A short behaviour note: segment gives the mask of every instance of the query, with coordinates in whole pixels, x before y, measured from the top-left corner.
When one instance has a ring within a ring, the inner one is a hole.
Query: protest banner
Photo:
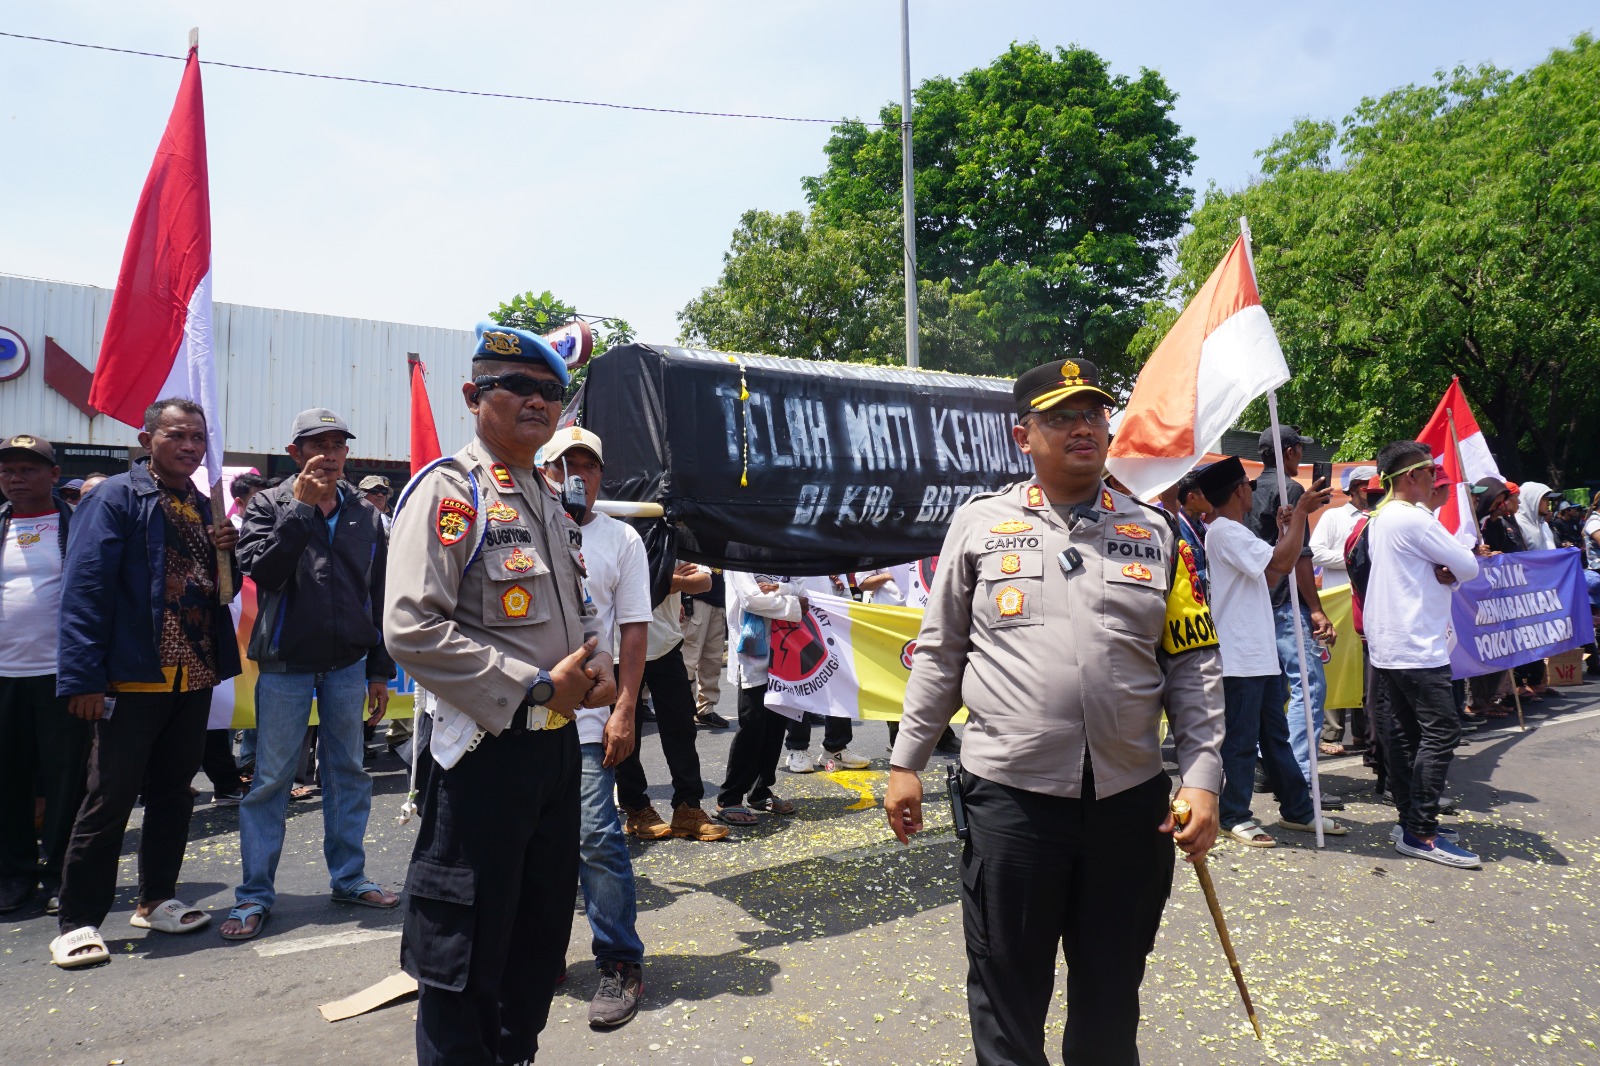
[[[799,623],[773,621],[770,630],[772,655],[765,706],[796,720],[806,713],[875,720],[899,720],[923,611],[907,607],[858,603],[849,598],[811,593],[808,610]],[[965,710],[957,713],[955,722],[965,721]]]
[[[1351,586],[1346,585],[1320,591],[1323,612],[1335,629],[1336,636],[1334,644],[1326,649],[1323,661],[1326,681],[1325,708],[1351,708],[1363,706],[1364,686],[1364,663],[1361,637],[1355,632]]]
[[[1533,662],[1594,642],[1595,632],[1579,552],[1569,549],[1508,553],[1482,559],[1479,576],[1456,587],[1452,600],[1450,636],[1452,676],[1458,679],[1482,676]]]

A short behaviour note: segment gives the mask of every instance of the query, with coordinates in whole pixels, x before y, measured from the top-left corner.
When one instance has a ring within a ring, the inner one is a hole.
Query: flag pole
[[[1300,602],[1297,579],[1298,557],[1288,577],[1292,621],[1294,630],[1308,750],[1313,817],[1317,849],[1325,846],[1318,760],[1318,745],[1320,738],[1315,728]],[[1276,463],[1279,504],[1287,504],[1288,496],[1275,387],[1267,393],[1271,435]],[[1246,216],[1241,216],[1239,221],[1246,257],[1254,281],[1255,275],[1249,225]]]

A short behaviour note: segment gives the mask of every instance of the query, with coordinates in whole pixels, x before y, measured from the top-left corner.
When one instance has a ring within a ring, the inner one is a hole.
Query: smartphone
[[[1332,486],[1333,466],[1332,462],[1312,462],[1312,478],[1313,488],[1319,482]]]

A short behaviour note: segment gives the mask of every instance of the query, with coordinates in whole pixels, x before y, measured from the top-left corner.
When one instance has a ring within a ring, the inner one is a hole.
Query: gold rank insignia
[[[1021,557],[1017,554],[1006,554],[1002,556],[999,566],[1001,573],[1009,575],[1015,574],[1019,572],[1021,568]]]
[[[996,597],[997,606],[1001,617],[1014,617],[1023,614],[1025,600],[1023,592],[1016,587],[1007,585]]]
[[[1114,501],[1109,490],[1103,488],[1101,498],[1101,508],[1107,512],[1116,510]]]
[[[524,573],[535,565],[534,561],[519,548],[513,548],[512,552],[506,559],[504,565],[506,570],[517,573]]]
[[[1018,520],[1008,520],[991,527],[990,532],[996,534],[1013,534],[1025,532],[1032,530],[1033,526],[1029,523]]]
[[[1041,486],[1036,485],[1029,485],[1026,490],[1026,502],[1028,507],[1033,508],[1042,508],[1046,506],[1046,498]]]
[[[516,521],[520,516],[518,511],[501,501],[496,501],[487,508],[484,513],[488,523],[507,523]]]
[[[519,585],[514,585],[501,596],[502,607],[507,617],[514,618],[526,618],[531,604],[531,596],[527,590]]]
[[[497,486],[503,489],[515,489],[515,483],[507,467],[500,463],[496,463],[491,466],[491,473]]]
[[[1141,582],[1148,582],[1152,580],[1152,572],[1144,565],[1137,563],[1130,563],[1123,567],[1121,573],[1125,576]]]
[[[442,545],[450,546],[460,541],[466,534],[472,521],[476,518],[476,509],[464,501],[452,498],[446,498],[440,502],[437,515],[437,535]]]
[[[1149,540],[1152,535],[1151,531],[1136,524],[1115,524],[1114,528],[1115,532],[1127,538],[1138,540]]]

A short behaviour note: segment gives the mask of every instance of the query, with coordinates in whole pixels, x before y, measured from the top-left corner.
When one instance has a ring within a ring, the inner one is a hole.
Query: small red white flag
[[[1150,500],[1190,471],[1203,455],[1212,450],[1252,400],[1289,380],[1289,372],[1275,334],[1261,303],[1242,235],[1201,287],[1141,371],[1115,433],[1107,463],[1109,470],[1138,498]]]
[[[1454,486],[1455,505],[1441,507],[1439,519],[1451,533],[1475,530],[1476,520],[1469,487],[1484,476],[1504,480],[1460,386],[1458,377],[1453,379],[1432,416],[1416,440],[1428,446]],[[1452,420],[1456,439],[1453,446],[1451,434]]]
[[[89,396],[91,406],[126,424],[141,428],[146,408],[158,398],[177,396],[197,401],[206,412],[208,436],[205,483],[208,488],[222,477],[223,437],[213,342],[211,236],[205,132],[198,47],[191,46],[175,105],[138,202],[112,302]]]

